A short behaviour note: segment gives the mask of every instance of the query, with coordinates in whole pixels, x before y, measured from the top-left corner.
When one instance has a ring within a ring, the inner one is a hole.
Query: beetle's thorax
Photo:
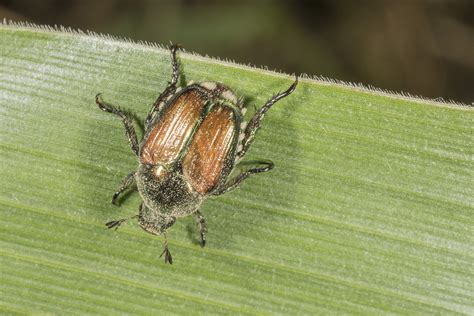
[[[166,167],[162,165],[153,165],[141,163],[135,177],[138,189],[146,207],[152,212],[167,216],[180,217],[192,214],[198,209],[202,201],[202,197],[197,193],[193,189],[180,172]]]

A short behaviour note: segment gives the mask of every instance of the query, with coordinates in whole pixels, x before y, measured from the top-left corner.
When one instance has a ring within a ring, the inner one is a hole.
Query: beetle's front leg
[[[105,224],[109,229],[113,228],[118,229],[119,226],[124,222],[130,219],[137,218],[138,218],[139,215],[138,214],[128,218],[124,218],[117,220],[110,221]]]
[[[139,149],[137,137],[132,121],[126,113],[120,109],[112,105],[107,103],[102,100],[101,93],[96,95],[96,103],[98,107],[102,110],[106,112],[112,113],[118,116],[122,119],[125,129],[132,151],[138,156]]]
[[[195,219],[200,231],[200,243],[201,247],[204,247],[206,243],[207,226],[205,218],[199,210],[198,210],[193,214],[195,215]]]
[[[238,159],[243,157],[249,148],[256,134],[265,115],[265,114],[271,107],[274,104],[279,100],[291,94],[295,89],[298,83],[298,77],[296,76],[295,82],[285,91],[275,95],[266,102],[265,105],[260,108],[251,119],[244,132],[244,138],[242,141],[242,147],[237,153],[237,157]]]
[[[239,184],[250,176],[250,175],[260,173],[267,172],[273,169],[274,165],[273,161],[267,160],[262,160],[260,161],[252,161],[241,163],[241,165],[260,165],[260,166],[252,168],[242,172],[233,178],[228,181],[221,187],[211,194],[217,196],[233,190],[238,187]]]
[[[164,235],[164,247],[163,251],[159,257],[161,258],[164,254],[164,258],[165,264],[168,263],[171,265],[173,261],[172,258],[171,254],[168,247],[168,242],[167,237],[165,232]]]
[[[114,194],[112,198],[112,204],[117,205],[117,200],[120,194],[122,193],[133,184],[134,184],[134,177],[136,172],[134,171],[132,172],[130,172],[123,180],[121,185]]]

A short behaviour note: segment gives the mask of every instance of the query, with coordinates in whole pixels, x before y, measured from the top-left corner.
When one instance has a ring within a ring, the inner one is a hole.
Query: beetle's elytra
[[[122,119],[131,148],[138,159],[138,170],[129,173],[113,196],[112,203],[116,204],[119,195],[132,185],[136,186],[143,200],[139,208],[139,213],[131,218],[138,218],[139,225],[148,233],[165,236],[163,255],[166,263],[172,263],[172,258],[167,245],[166,231],[178,218],[194,214],[199,227],[201,246],[205,246],[207,229],[205,220],[199,209],[201,204],[207,197],[220,195],[234,189],[250,175],[270,171],[273,167],[272,161],[252,161],[252,167],[229,179],[229,175],[246,153],[250,146],[265,114],[274,103],[292,93],[297,86],[298,78],[287,90],[272,97],[259,109],[248,123],[244,122],[244,113],[243,102],[226,86],[217,82],[190,83],[184,88],[178,87],[179,65],[176,56],[178,45],[171,46],[172,67],[173,71],[170,83],[154,103],[145,121],[145,132],[143,138],[139,144],[131,118],[117,107],[103,101],[100,93],[96,97],[96,103],[101,110],[115,114]],[[108,228],[116,228],[128,218],[105,223]]]

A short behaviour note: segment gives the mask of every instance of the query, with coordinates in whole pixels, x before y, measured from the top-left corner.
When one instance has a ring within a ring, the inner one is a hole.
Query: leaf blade
[[[273,159],[277,168],[270,174],[249,179],[238,191],[207,201],[202,209],[209,222],[209,246],[201,250],[197,245],[193,219],[182,219],[172,228],[170,246],[176,263],[171,269],[159,261],[160,241],[129,223],[115,233],[104,229],[106,221],[135,213],[140,199],[132,194],[118,210],[108,203],[121,178],[137,165],[123,137],[121,122],[95,109],[94,95],[101,91],[107,99],[144,118],[148,108],[169,79],[170,67],[167,51],[129,43],[86,36],[2,26],[0,36],[11,45],[2,45],[0,71],[2,171],[1,208],[2,275],[9,276],[1,288],[3,308],[22,311],[24,302],[30,302],[32,311],[84,313],[148,313],[159,310],[177,313],[334,313],[443,313],[472,311],[473,251],[473,114],[472,109],[376,94],[304,79],[294,95],[272,108],[248,156]],[[186,79],[222,81],[259,106],[274,92],[286,88],[292,79],[181,53]]]

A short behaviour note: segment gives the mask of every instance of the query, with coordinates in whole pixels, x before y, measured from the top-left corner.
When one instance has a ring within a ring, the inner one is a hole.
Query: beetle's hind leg
[[[114,194],[112,198],[112,204],[117,205],[117,200],[121,193],[122,193],[133,184],[135,184],[134,177],[136,172],[135,171],[131,171],[123,180],[122,183],[115,193]]]
[[[205,218],[199,210],[198,210],[193,214],[195,215],[195,219],[199,229],[200,233],[200,243],[201,247],[204,247],[206,243],[207,226]]]
[[[175,45],[172,45],[170,50],[171,52],[172,73],[171,82],[170,80],[170,85],[176,86],[177,83],[179,78],[179,64],[177,58],[176,53],[181,47],[181,45],[177,44],[173,44]]]
[[[145,120],[145,130],[149,127],[151,122],[155,119],[156,115],[160,112],[167,99],[175,93],[177,88],[176,86],[179,78],[179,63],[177,57],[177,52],[182,46],[175,44],[170,47],[171,58],[172,72],[171,79],[164,91],[160,95],[154,103],[147,116]]]
[[[247,170],[243,171],[239,174],[225,183],[222,187],[219,188],[211,194],[217,196],[233,190],[239,186],[239,184],[253,174],[267,172],[273,169],[274,165],[273,161],[267,160],[261,160],[259,161],[252,161],[244,162],[240,163],[241,166],[248,165],[255,166]]]
[[[140,215],[134,215],[134,216],[127,218],[123,218],[118,220],[114,220],[106,223],[105,225],[106,225],[108,229],[115,228],[115,230],[124,222],[130,219],[136,218]]]
[[[134,154],[138,156],[139,148],[137,137],[132,121],[125,111],[123,111],[117,107],[103,101],[101,93],[96,95],[96,103],[99,108],[104,111],[114,114],[118,116],[122,119],[129,142],[132,150]]]
[[[244,138],[242,141],[242,146],[237,153],[237,160],[243,157],[249,148],[262,121],[264,117],[266,112],[270,109],[273,104],[285,97],[291,94],[295,89],[298,83],[298,77],[296,76],[294,83],[285,91],[277,94],[271,97],[255,114],[250,121],[246,128],[244,132]]]

